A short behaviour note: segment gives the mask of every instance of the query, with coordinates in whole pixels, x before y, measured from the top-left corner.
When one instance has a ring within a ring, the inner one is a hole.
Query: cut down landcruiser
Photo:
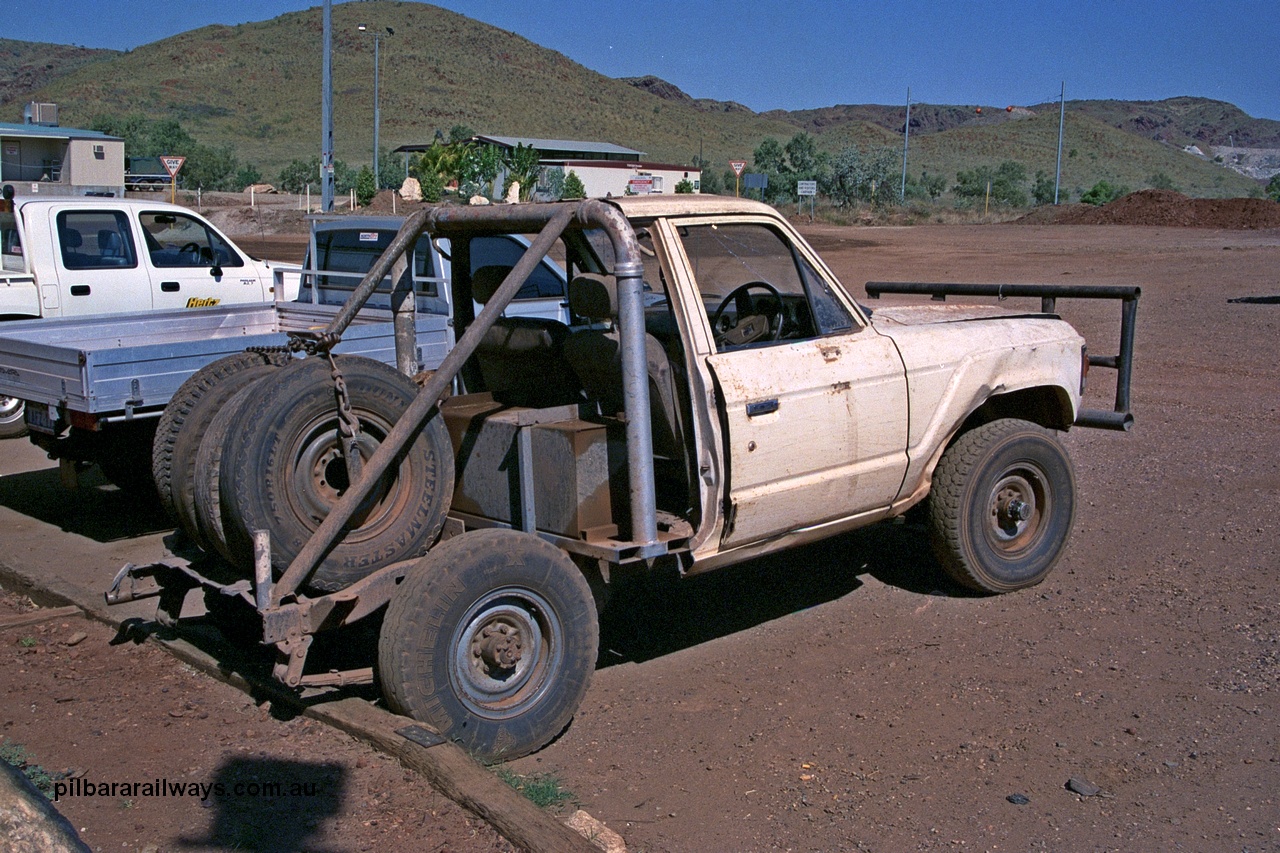
[[[276,678],[293,687],[373,680],[374,667],[318,673],[305,669],[313,635],[383,611],[376,672],[388,703],[487,757],[518,756],[544,745],[568,723],[587,687],[597,652],[597,611],[618,575],[668,565],[691,575],[897,516],[922,502],[941,564],[957,582],[997,593],[1040,583],[1059,558],[1072,525],[1076,489],[1070,460],[1056,433],[1078,425],[1126,429],[1137,288],[998,287],[999,296],[1040,296],[1042,310],[1014,312],[991,306],[896,306],[869,312],[852,299],[823,262],[773,209],[750,201],[695,196],[468,209],[441,207],[414,214],[327,329],[293,336],[294,357],[245,386],[198,441],[209,499],[203,506],[217,559],[122,569],[108,600],[125,600],[153,592],[144,577],[159,581],[162,620],[177,618],[186,591],[201,586],[214,616],[277,649]],[[457,344],[434,373],[412,380],[364,359],[329,355],[362,300],[422,233],[451,240]],[[1055,299],[1070,296],[1116,297],[1124,306],[1119,356],[1089,356],[1079,333],[1053,313]],[[528,273],[549,252],[570,272],[570,324],[502,314]],[[485,266],[463,276],[471,239],[507,232],[537,234],[515,266]],[[1104,412],[1081,408],[1089,364],[1118,368],[1115,407]],[[938,297],[968,289],[997,295],[997,286],[918,285]]]

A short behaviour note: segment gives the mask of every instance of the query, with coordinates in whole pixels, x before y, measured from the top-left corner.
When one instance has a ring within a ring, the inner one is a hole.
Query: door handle
[[[73,296],[90,296],[91,290],[89,285],[79,284],[81,285],[71,285],[70,290],[70,294]]]
[[[779,408],[779,402],[777,398],[749,403],[746,406],[747,417],[753,417],[776,412]]]
[[[176,281],[163,281],[160,286],[163,292],[176,292],[180,290],[180,283]]]

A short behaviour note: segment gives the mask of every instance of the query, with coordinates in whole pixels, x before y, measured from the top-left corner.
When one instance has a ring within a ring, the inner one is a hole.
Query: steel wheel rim
[[[12,422],[21,417],[23,413],[23,401],[17,398],[0,396],[0,424]]]
[[[471,713],[490,719],[505,719],[519,716],[540,700],[550,686],[552,675],[558,667],[564,652],[564,628],[545,597],[525,588],[506,587],[490,592],[471,606],[452,639],[452,653],[449,660],[449,676],[456,695]],[[519,637],[518,659],[509,666],[493,661],[494,634],[508,628],[505,640],[510,641],[513,630]]]
[[[1045,520],[1050,514],[1052,500],[1044,473],[1032,466],[1018,466],[1009,469],[998,478],[990,490],[984,531],[987,541],[995,551],[1005,558],[1015,558],[1035,546],[1043,533]]]
[[[287,499],[295,516],[317,526],[323,521],[346,489],[346,472],[337,420],[332,414],[314,418],[300,433],[286,457],[294,462],[288,476],[292,486],[287,491]],[[399,468],[393,468],[358,508],[350,523],[348,542],[375,535],[393,521],[408,499],[407,489],[402,486]],[[391,427],[382,420],[361,412],[360,416],[361,432],[356,444],[364,461],[370,459]]]

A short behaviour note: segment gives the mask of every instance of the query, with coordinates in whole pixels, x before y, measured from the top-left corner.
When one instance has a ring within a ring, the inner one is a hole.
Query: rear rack
[[[936,301],[945,301],[947,296],[1026,297],[1041,298],[1041,312],[1055,313],[1057,298],[1107,299],[1122,300],[1119,354],[1112,356],[1088,355],[1088,365],[1117,370],[1116,394],[1113,410],[1081,409],[1074,425],[1088,427],[1128,431],[1133,423],[1130,398],[1137,305],[1142,288],[1136,286],[1096,285],[991,284],[901,282],[867,282],[865,288],[869,298],[879,298],[882,293],[929,295]]]

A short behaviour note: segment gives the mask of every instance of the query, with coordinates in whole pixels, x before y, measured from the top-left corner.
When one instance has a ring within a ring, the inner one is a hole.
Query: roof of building
[[[0,136],[19,136],[33,138],[90,139],[97,139],[115,141],[121,141],[121,138],[97,131],[66,127],[35,124],[28,124],[6,123],[0,122]]]
[[[645,152],[606,142],[501,136],[478,134],[470,138],[476,141],[513,149],[520,145],[535,148],[542,154],[544,159],[583,159],[622,158],[634,160],[642,157]],[[410,152],[426,150],[436,143],[412,143],[395,148],[395,152]]]

